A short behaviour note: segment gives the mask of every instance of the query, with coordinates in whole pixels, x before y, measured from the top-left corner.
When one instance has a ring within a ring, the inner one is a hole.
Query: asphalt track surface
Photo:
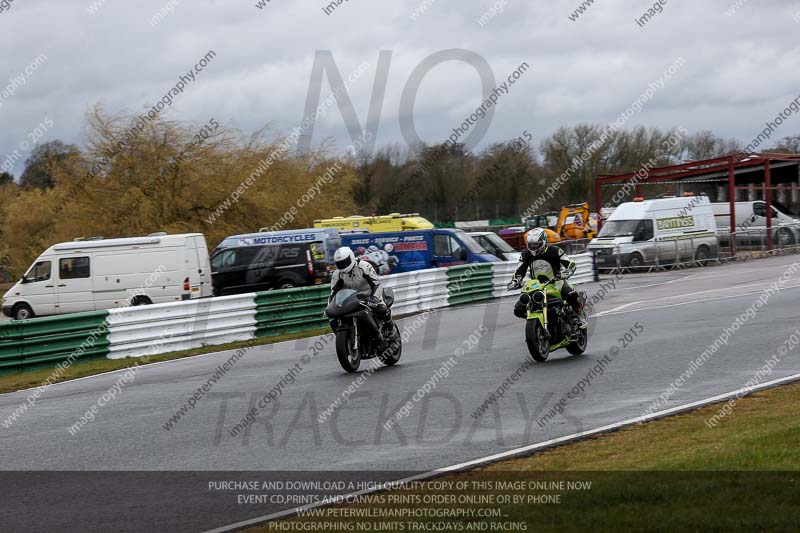
[[[304,365],[301,356],[313,354],[316,338],[251,349],[169,432],[162,426],[232,353],[224,352],[142,367],[114,400],[100,409],[94,420],[73,436],[67,429],[121,378],[122,371],[53,386],[11,428],[0,427],[0,460],[4,488],[3,530],[141,531],[146,530],[202,531],[291,507],[285,504],[237,505],[233,494],[208,491],[208,481],[234,477],[263,479],[278,471],[331,479],[362,471],[379,472],[378,477],[392,480],[406,473],[440,468],[639,416],[738,318],[782,275],[779,289],[711,358],[657,407],[660,411],[741,388],[800,325],[800,272],[788,273],[800,256],[788,256],[702,268],[622,276],[593,309],[588,351],[580,357],[557,350],[548,362],[517,372],[527,359],[522,321],[512,317],[513,298],[450,308],[429,316],[405,344],[403,358],[399,365],[364,374],[355,394],[322,423],[317,418],[358,377],[341,371],[331,342]],[[228,431],[299,362],[302,369],[244,432],[232,437]],[[455,361],[431,392],[412,404],[409,413],[390,430],[382,427],[448,360]],[[542,422],[548,411],[609,354],[603,373],[566,401],[565,411]],[[800,373],[800,350],[785,353],[766,381]],[[470,415],[516,371],[519,379],[478,419]],[[14,410],[30,392],[0,394],[0,422]],[[608,275],[606,281],[580,286],[591,296],[610,286]],[[414,327],[414,316],[400,321],[400,327]],[[474,347],[468,337],[485,330]]]

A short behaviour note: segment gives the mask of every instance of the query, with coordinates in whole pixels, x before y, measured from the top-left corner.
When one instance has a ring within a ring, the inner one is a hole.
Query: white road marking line
[[[763,293],[763,291],[756,291],[740,294],[716,297],[714,298],[706,298],[684,302],[681,302],[650,307],[620,311],[610,312],[604,312],[603,314],[593,315],[593,317],[604,316],[609,316],[634,312],[641,312],[666,308],[686,305],[734,298]],[[800,285],[796,285],[789,287],[783,287],[781,290],[800,288]],[[645,303],[652,300],[644,300],[636,303]]]
[[[628,426],[650,421],[736,397],[740,395],[745,396],[763,390],[800,380],[800,373],[750,387],[745,387],[734,391],[649,414],[602,426],[594,429],[568,435],[465,462],[394,481],[385,482],[395,488],[412,482],[433,478],[444,474],[466,470],[522,455],[526,455],[531,452],[563,444],[616,430]],[[319,502],[262,516],[207,531],[203,533],[223,533],[248,526],[256,525],[267,521],[294,516],[299,512],[327,506]],[[366,489],[346,494],[340,498],[355,497],[384,491],[381,489]]]
[[[629,287],[621,287],[618,291],[664,285],[688,278],[688,277],[697,276],[696,280],[736,276],[742,276],[754,270],[745,268],[738,269],[734,267],[740,266],[745,267],[751,263],[729,263],[722,267],[732,266],[731,271],[721,273],[705,274],[705,272],[698,272],[689,276],[678,278],[664,282],[649,284],[638,285]],[[759,262],[754,265],[759,272],[767,270],[783,269],[797,263],[797,260],[790,263],[782,264],[771,266],[761,266]],[[652,277],[657,277],[662,274],[653,272]]]
[[[652,302],[661,300],[665,300],[700,294],[730,290],[737,290],[748,287],[758,286],[764,284],[769,284],[773,282],[762,281],[756,283],[746,284],[728,287],[723,287],[701,291],[693,291],[686,293],[674,295],[655,298],[640,300],[640,302]],[[792,281],[800,281],[800,279],[789,280]],[[787,287],[780,287],[782,289]]]
[[[676,295],[668,296],[645,300],[646,301],[653,301],[664,300],[699,294],[703,294],[713,292],[719,292],[729,290],[737,290],[748,287],[752,287],[762,285],[769,286],[772,282],[763,281],[755,283],[745,284],[729,287],[723,287],[701,291],[694,291],[687,293]],[[794,281],[800,281],[796,279]]]
[[[633,301],[635,302],[630,302],[626,304],[621,305],[610,310],[604,311],[590,316],[595,317],[603,316],[633,305],[644,302],[642,301]]]
[[[797,261],[793,261],[792,263],[770,266],[761,267],[759,263],[754,264],[759,268],[753,269],[743,269],[745,272],[738,271],[710,274],[699,277],[698,279],[708,279],[738,275],[747,274],[755,270],[759,272],[767,270],[773,270],[781,268],[785,269],[790,266],[797,263]],[[738,263],[740,266],[749,265],[749,263]]]
[[[664,285],[686,280],[695,276],[699,275],[699,273],[695,273],[690,275],[663,282],[651,284],[638,285],[629,287],[622,287],[618,290],[623,291],[621,290],[637,289]]]
[[[710,289],[705,291],[694,291],[690,293],[640,300],[623,304],[617,307],[591,315],[593,317],[598,317],[613,314],[618,314],[617,312],[632,305],[641,304],[690,296],[712,292],[717,292],[725,290],[737,290],[746,287],[758,286],[762,283],[753,283],[755,284],[740,285],[736,287],[727,287],[714,289]],[[708,298],[701,300],[693,300],[686,302],[680,302],[663,306],[664,307],[671,307],[677,305],[682,305],[692,303],[696,303],[700,301],[710,301],[745,295],[756,294],[763,291],[758,291],[738,294],[725,297],[712,298]],[[800,287],[800,285],[792,285],[790,286],[782,286],[780,290]],[[657,309],[662,307],[652,307],[654,308],[638,309],[637,310]]]
[[[709,279],[734,276],[744,276],[750,273],[754,270],[760,272],[768,270],[785,269],[790,266],[799,262],[793,259],[793,262],[771,266],[761,266],[761,263],[757,262],[752,264],[752,266],[758,267],[754,269],[744,268],[748,266],[752,263],[728,263],[727,265],[723,265],[723,268],[730,265],[732,267],[730,271],[719,273],[705,274],[705,272],[698,272],[698,280],[705,279]],[[739,266],[743,268],[735,268]]]

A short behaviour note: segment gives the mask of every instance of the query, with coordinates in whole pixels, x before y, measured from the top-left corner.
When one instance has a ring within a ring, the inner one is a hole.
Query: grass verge
[[[127,368],[137,364],[141,365],[151,363],[180,359],[210,353],[229,350],[234,350],[247,346],[257,346],[310,337],[327,333],[329,328],[321,328],[299,333],[260,338],[254,341],[245,341],[220,345],[209,346],[165,354],[139,358],[131,358],[115,360],[100,358],[74,362],[54,383],[62,382],[84,377]],[[54,369],[41,369],[17,374],[0,375],[0,393],[6,393],[39,386],[51,375]]]
[[[725,404],[718,404],[544,451],[528,457],[505,461],[464,473],[444,476],[410,489],[373,494],[351,505],[317,509],[318,513],[291,520],[301,527],[284,529],[263,525],[246,530],[250,533],[299,530],[326,522],[329,531],[685,531],[723,531],[740,530],[763,531],[796,531],[800,507],[800,418],[797,414],[800,403],[800,383],[760,392],[739,400],[732,412],[711,429],[705,422]],[[409,508],[406,518],[386,517],[384,509]],[[346,529],[356,521],[359,529]],[[523,485],[499,487],[510,482]]]

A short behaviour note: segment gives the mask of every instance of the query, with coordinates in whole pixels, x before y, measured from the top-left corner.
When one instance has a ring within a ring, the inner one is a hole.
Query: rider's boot
[[[376,314],[379,321],[381,337],[381,341],[384,341],[392,337],[393,332],[393,326],[391,310],[385,304],[381,303],[376,309]]]
[[[587,329],[588,326],[585,314],[584,304],[583,300],[579,294],[575,292],[570,295],[569,302],[575,313],[573,324],[579,329]]]

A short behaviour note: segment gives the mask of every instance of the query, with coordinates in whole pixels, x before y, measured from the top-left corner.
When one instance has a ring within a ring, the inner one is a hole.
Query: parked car
[[[659,264],[671,264],[693,260],[703,261],[717,256],[719,249],[716,233],[715,217],[707,197],[690,197],[668,198],[650,200],[639,199],[619,205],[605,223],[597,237],[590,242],[588,249],[596,254],[598,267],[612,268],[618,266],[635,268],[655,263],[657,258]]]
[[[357,256],[374,263],[369,254],[379,253],[381,259],[377,267],[380,274],[397,273],[479,262],[496,262],[500,260],[486,250],[470,236],[460,229],[442,229],[410,230],[398,232],[347,234],[342,234],[342,244],[351,248]]]
[[[25,274],[5,295],[2,302],[2,313],[17,320],[35,317],[98,310],[131,305],[135,306],[193,299],[210,296],[212,291],[211,272],[206,242],[203,234],[188,234],[170,235],[159,233],[144,237],[109,239],[96,238],[56,244],[41,254]]]
[[[504,240],[496,234],[492,232],[469,232],[468,234],[476,240],[483,248],[503,261],[519,261],[521,253],[515,250]]]
[[[214,294],[218,296],[322,284],[330,281],[330,270],[329,266],[333,253],[330,248],[339,245],[338,234],[335,230],[309,230],[304,233],[302,231],[262,233],[232,236],[225,239],[211,255],[211,263]],[[336,232],[336,239],[329,238],[331,231]]]

